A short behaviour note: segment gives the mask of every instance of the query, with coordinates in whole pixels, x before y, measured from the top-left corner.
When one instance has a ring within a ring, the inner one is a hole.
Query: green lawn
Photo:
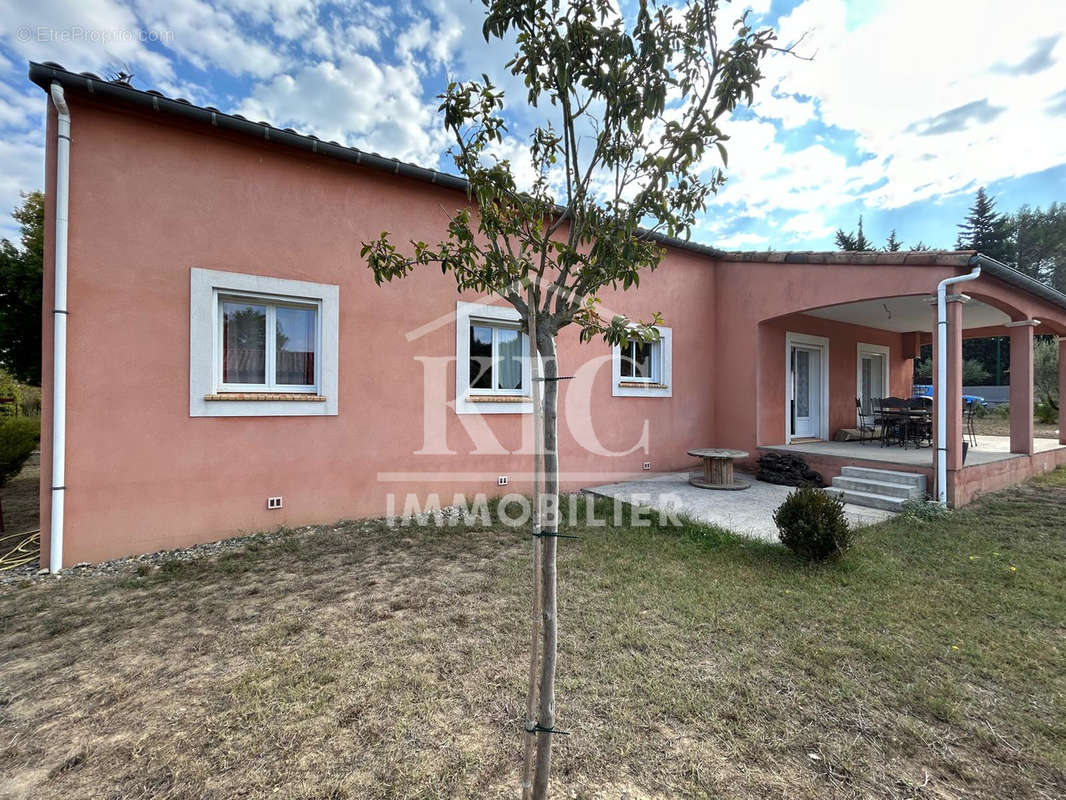
[[[559,727],[573,732],[556,743],[554,796],[586,798],[1052,798],[1066,795],[1066,470],[989,498],[933,523],[900,518],[860,532],[854,551],[840,564],[816,569],[799,564],[785,550],[706,529],[594,528],[561,543]],[[361,798],[515,797],[529,613],[529,540],[510,529],[390,529],[375,521],[297,532],[207,561],[168,564],[156,571],[4,588],[0,600],[0,797],[67,798]]]

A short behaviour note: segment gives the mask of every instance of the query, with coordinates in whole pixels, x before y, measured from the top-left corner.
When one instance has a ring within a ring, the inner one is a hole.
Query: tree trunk
[[[536,330],[537,326],[537,315],[532,287],[530,287],[529,300],[528,340],[534,412],[533,416],[532,525],[532,574],[533,596],[531,619],[531,636],[525,728],[526,732],[521,780],[522,790],[522,800],[532,800],[533,776],[537,738],[535,727],[537,719],[540,657],[540,620],[542,612],[542,596],[540,575],[541,567],[542,539],[540,535],[540,488],[542,461],[542,438],[543,410]]]
[[[552,734],[544,731],[553,729],[555,722],[555,702],[554,687],[557,647],[557,576],[556,563],[557,537],[553,535],[542,536],[540,582],[542,598],[541,639],[542,643],[539,696],[538,723],[541,729],[537,739],[533,800],[545,800],[547,796],[551,762]],[[543,361],[544,373],[544,408],[543,431],[544,482],[543,513],[541,519],[541,530],[545,535],[558,533],[559,487],[557,436],[558,371],[554,335],[538,331],[538,348]]]

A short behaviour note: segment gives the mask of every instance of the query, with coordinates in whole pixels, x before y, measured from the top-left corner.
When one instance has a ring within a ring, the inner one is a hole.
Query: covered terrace
[[[1013,483],[1066,462],[1066,411],[1061,410],[1056,439],[1034,439],[1033,354],[1034,336],[1051,334],[1059,340],[1059,394],[1066,395],[1066,296],[984,256],[972,252],[930,253],[793,253],[733,254],[733,261],[792,264],[789,280],[768,289],[755,324],[758,343],[757,392],[757,449],[798,452],[829,480],[848,464],[926,473],[935,498],[938,413],[932,413],[932,446],[884,447],[878,442],[840,442],[841,431],[858,427],[858,404],[868,410],[874,399],[912,396],[914,363],[924,344],[933,344],[934,398],[944,391],[946,429],[944,487],[951,506],[965,505],[978,493]],[[982,436],[971,446],[963,464],[962,340],[990,336],[1010,338],[1010,436]],[[937,286],[942,280],[967,276],[968,280],[945,287],[944,327],[946,345],[942,354],[937,343]],[[944,381],[937,376],[941,358],[947,367]]]

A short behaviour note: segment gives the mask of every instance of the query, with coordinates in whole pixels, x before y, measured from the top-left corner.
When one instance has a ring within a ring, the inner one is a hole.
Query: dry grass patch
[[[560,727],[573,732],[557,742],[555,796],[587,798],[768,797],[1045,798],[1066,796],[1066,682],[1063,678],[1066,474],[1061,472],[939,520],[900,519],[863,531],[853,552],[837,567],[805,568],[781,548],[737,538],[712,529],[594,528],[562,544]],[[295,535],[203,561],[171,564],[142,576],[97,577],[7,588],[0,601],[4,654],[0,669],[0,796],[46,798],[486,798],[515,796],[528,625],[529,542],[511,529],[392,529],[366,522]]]
[[[982,416],[975,416],[974,425],[977,435],[1000,436],[1010,436],[1010,424],[1009,415],[990,412]],[[1033,434],[1035,438],[1058,439],[1058,425],[1038,422],[1034,421],[1034,430]]]

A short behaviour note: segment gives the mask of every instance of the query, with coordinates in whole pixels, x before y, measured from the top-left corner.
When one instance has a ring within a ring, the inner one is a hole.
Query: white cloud
[[[1028,174],[1066,163],[1066,115],[1049,99],[1066,84],[1066,5],[1017,0],[1007,12],[997,0],[899,0],[857,13],[843,0],[805,0],[779,22],[782,45],[804,38],[797,52],[814,56],[813,62],[776,54],[764,61],[766,77],[752,106],[757,118],[729,121],[729,182],[720,195],[742,215],[761,217],[783,210],[794,215],[780,228],[801,243],[830,234],[833,211],[855,204],[888,209],[971,190],[974,185]],[[814,120],[834,129],[831,137],[800,145],[788,131]]]
[[[436,116],[435,105],[423,101],[420,95],[421,85],[414,67],[380,64],[367,56],[353,55],[340,64],[325,62],[307,66],[292,74],[283,74],[266,83],[258,85],[238,111],[251,119],[261,119],[368,150],[430,166],[435,165],[444,145],[443,132]]]
[[[247,74],[262,77],[277,74],[284,66],[285,60],[275,44],[256,40],[249,30],[249,25],[242,24],[232,15],[201,0],[170,0],[164,5],[148,0],[139,0],[138,9],[148,28],[152,30],[166,31],[173,36],[166,46],[200,69],[219,68],[233,75]]]
[[[0,83],[0,128],[9,128],[24,129],[36,124],[40,120],[45,108],[45,95],[34,87],[31,92],[25,93],[18,92],[4,84]]]
[[[844,0],[806,0],[781,22],[782,40],[793,40],[809,29],[810,33],[802,48],[816,53],[813,63],[778,57],[768,61],[768,75],[781,91],[815,97],[822,122],[857,134],[858,146],[878,159],[888,182],[882,187],[859,194],[869,205],[890,208],[967,189],[973,184],[1019,176],[1066,162],[1066,117],[1046,114],[1042,102],[1066,83],[1066,6],[1033,0],[1016,0],[1007,10],[999,0],[937,0],[896,0],[851,29]]]
[[[802,100],[791,95],[777,94],[771,91],[761,91],[751,109],[761,118],[780,120],[784,128],[796,128],[800,127],[815,117],[816,111],[814,102],[810,100]]]
[[[795,233],[799,239],[814,239],[823,237],[833,232],[833,226],[828,224],[820,211],[810,211],[791,216],[781,227],[782,232]]]
[[[743,232],[716,236],[711,243],[716,247],[726,250],[732,250],[753,249],[765,247],[768,241],[768,237],[758,234]]]
[[[5,166],[0,172],[0,236],[17,243],[19,234],[17,223],[13,219],[10,214],[21,202],[20,192],[44,188],[44,138],[42,132],[34,130],[20,134],[6,133],[0,138],[0,162]]]
[[[114,0],[84,0],[75,4],[58,0],[41,0],[31,3],[14,0],[0,0],[0,39],[22,59],[57,61],[72,69],[101,72],[126,65],[148,80],[173,79],[174,72],[167,58],[149,48],[138,33],[146,30],[134,13]]]

